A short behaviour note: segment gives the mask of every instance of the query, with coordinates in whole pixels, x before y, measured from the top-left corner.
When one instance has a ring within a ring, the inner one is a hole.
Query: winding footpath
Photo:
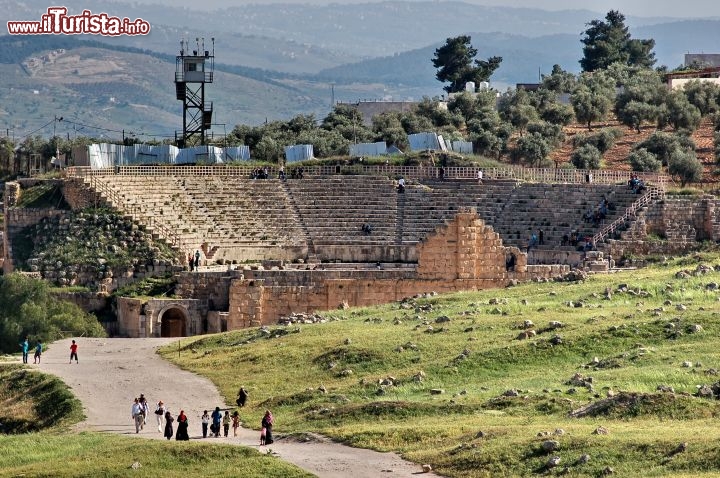
[[[53,343],[43,355],[40,369],[58,376],[68,385],[83,404],[86,420],[77,425],[77,429],[137,436],[145,438],[163,439],[155,424],[155,416],[151,414],[145,429],[136,435],[130,412],[132,400],[143,392],[153,409],[158,400],[163,400],[175,417],[182,408],[189,418],[191,439],[202,439],[200,417],[205,409],[211,411],[217,406],[227,408],[217,389],[209,380],[183,370],[164,360],[155,352],[158,347],[178,339],[98,339],[84,338],[78,340],[79,364],[69,363],[70,339]],[[425,477],[440,477],[433,473],[423,473],[421,466],[404,460],[394,453],[384,453],[350,447],[319,436],[306,442],[282,438],[282,417],[277,417],[276,441],[271,447],[274,454],[287,461],[322,478],[376,478],[382,476],[405,478],[421,475]],[[259,446],[259,432],[241,427],[237,437],[221,438],[206,438],[207,442],[250,446],[266,452],[269,447]],[[259,423],[261,416],[251,418]]]

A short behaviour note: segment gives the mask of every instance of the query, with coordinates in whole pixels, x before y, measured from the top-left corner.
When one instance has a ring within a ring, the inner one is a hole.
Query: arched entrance
[[[187,336],[187,317],[184,311],[178,307],[171,307],[164,311],[161,316],[161,337],[182,337]]]

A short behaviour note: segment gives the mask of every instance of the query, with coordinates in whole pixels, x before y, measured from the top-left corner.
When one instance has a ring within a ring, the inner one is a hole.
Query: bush
[[[564,141],[565,136],[561,125],[547,122],[534,122],[527,125],[527,133],[539,133],[552,147],[556,147]]]
[[[602,154],[608,151],[615,143],[619,138],[623,136],[623,132],[618,128],[605,128],[592,135],[584,134],[578,134],[573,139],[573,145],[575,148],[579,148],[585,145],[592,145]]]
[[[573,152],[571,158],[572,164],[578,169],[599,169],[602,155],[596,147],[590,144],[585,144]]]
[[[631,152],[627,158],[634,171],[647,172],[656,172],[660,171],[662,164],[655,155],[651,153],[645,148],[641,148]]]
[[[676,149],[694,151],[695,145],[690,137],[684,135],[659,132],[655,132],[644,141],[636,145],[634,149],[637,150],[643,148],[654,155],[660,160],[663,165],[668,165],[671,156]]]
[[[720,164],[720,132],[715,131],[714,136],[714,145],[715,151],[714,151],[716,163]]]

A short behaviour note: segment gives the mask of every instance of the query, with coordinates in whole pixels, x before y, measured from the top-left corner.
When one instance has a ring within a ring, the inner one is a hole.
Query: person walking
[[[223,418],[223,429],[224,437],[226,438],[228,437],[231,420],[230,416],[229,411],[226,410],[224,415]]]
[[[215,437],[219,437],[220,431],[220,427],[222,419],[222,414],[220,410],[220,407],[216,407],[214,411],[213,411],[211,415],[212,423],[212,428],[211,430]]]
[[[165,418],[164,437],[166,437],[168,441],[172,438],[173,434],[173,425],[174,419],[171,414],[170,411],[166,411],[164,417]]]
[[[238,427],[239,429],[240,423],[240,419],[238,411],[233,412],[232,420],[232,424],[234,435],[234,437],[237,437]]]
[[[35,348],[34,359],[34,364],[40,364],[41,362],[41,357],[43,348],[42,344],[40,340],[39,339]]]
[[[201,255],[199,250],[196,250],[194,257],[194,270],[197,272],[200,264],[200,257]]]
[[[188,255],[188,261],[189,271],[191,271],[191,273],[194,269],[194,258],[192,253],[191,251]]]
[[[261,435],[261,444],[268,445],[272,444],[274,441],[272,435],[272,429],[274,422],[274,418],[270,410],[266,410],[265,414],[261,422],[262,429],[265,433]]]
[[[72,343],[70,347],[71,352],[70,355],[70,365],[72,362],[73,358],[77,361],[75,362],[79,364],[77,352],[78,346],[75,340],[72,340]]]
[[[184,413],[184,410],[181,410],[178,416],[177,420],[177,424],[176,441],[185,441],[189,440],[188,429],[189,424],[187,417]]]
[[[163,419],[167,410],[162,399],[157,404],[155,412],[157,423],[158,428],[158,432],[163,432]]]
[[[29,346],[29,338],[26,336],[23,342],[19,344],[22,350],[22,359],[24,364],[28,364]]]
[[[203,438],[207,437],[208,428],[210,421],[210,417],[207,410],[204,410],[204,412],[201,418],[202,430]]]
[[[144,424],[146,424],[147,416],[149,412],[149,407],[146,399],[142,393],[141,393],[139,398],[139,402],[141,407],[142,420],[141,429],[145,428],[144,427]]]
[[[244,407],[248,397],[248,394],[244,387],[239,388],[238,397],[235,403],[240,407]]]
[[[144,417],[142,411],[142,407],[138,398],[135,398],[133,404],[131,408],[131,415],[134,421],[137,434],[142,429],[143,421]]]

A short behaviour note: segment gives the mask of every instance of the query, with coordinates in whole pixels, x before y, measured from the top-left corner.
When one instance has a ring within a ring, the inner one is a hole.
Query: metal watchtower
[[[191,46],[187,40],[181,40],[180,56],[176,56],[176,70],[175,74],[176,94],[177,99],[183,101],[183,132],[181,138],[176,131],[176,145],[181,148],[192,145],[205,145],[205,131],[211,128],[213,107],[212,102],[205,102],[205,84],[213,82],[214,64],[214,38],[212,38],[212,50],[205,50],[204,38],[196,38],[195,48],[191,51]]]

